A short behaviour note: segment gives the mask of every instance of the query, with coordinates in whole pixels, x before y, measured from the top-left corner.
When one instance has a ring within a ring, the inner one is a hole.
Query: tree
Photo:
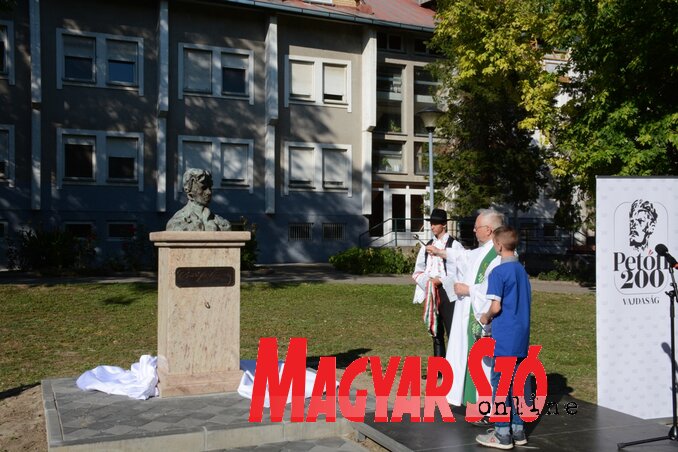
[[[572,98],[563,108],[565,119],[559,135],[559,154],[553,161],[555,175],[561,176],[572,175],[575,184],[593,199],[595,192],[595,176],[600,175],[677,175],[678,169],[678,1],[671,0],[558,0],[554,8],[554,18],[561,33],[552,37],[555,45],[570,49],[571,57],[572,80],[567,89]]]
[[[449,110],[441,123],[441,131],[451,140],[447,151],[435,159],[438,182],[450,183],[460,188],[455,195],[453,212],[458,215],[469,215],[479,207],[497,203],[512,205],[516,216],[518,210],[527,210],[538,199],[539,187],[547,181],[546,152],[532,144],[531,133],[537,126],[546,131],[551,129],[555,116],[554,97],[558,90],[557,75],[546,72],[542,67],[542,58],[549,48],[543,44],[551,34],[550,10],[545,0],[507,0],[499,2],[492,0],[443,0],[438,3],[437,23],[431,45],[446,57],[434,65],[433,71],[441,82],[444,95],[439,99],[447,104]]]

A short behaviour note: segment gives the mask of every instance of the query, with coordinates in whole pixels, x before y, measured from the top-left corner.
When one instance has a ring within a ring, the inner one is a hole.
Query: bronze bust
[[[184,191],[187,195],[188,201],[184,207],[175,213],[171,219],[167,223],[166,230],[171,231],[227,231],[231,229],[231,225],[228,221],[221,217],[212,213],[208,207],[211,200],[213,183],[211,173],[208,171],[194,168],[188,168],[183,175],[183,185]]]

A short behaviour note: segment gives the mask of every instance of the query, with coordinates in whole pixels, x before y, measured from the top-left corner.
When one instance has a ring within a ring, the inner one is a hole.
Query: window
[[[323,165],[323,189],[348,189],[350,182],[350,170],[348,166],[350,160],[347,155],[348,150],[339,148],[338,149],[326,148],[322,151]]]
[[[111,222],[107,224],[108,236],[109,240],[126,240],[130,239],[134,237],[136,232],[136,223],[116,222]]]
[[[222,54],[222,93],[225,94],[246,95],[248,93],[247,80],[247,71],[249,60],[248,56],[228,54]]]
[[[129,89],[138,90],[140,95],[143,95],[143,38],[139,38],[59,29],[57,33],[57,88],[61,89],[64,84]]]
[[[546,238],[556,238],[557,234],[557,229],[555,224],[551,222],[548,222],[543,224],[543,237]]]
[[[323,64],[323,101],[327,103],[346,103],[346,96],[347,92],[346,85],[346,66],[327,64]]]
[[[74,237],[80,239],[85,239],[93,237],[93,224],[91,223],[74,222],[64,223],[64,231],[68,232]]]
[[[10,85],[15,85],[14,62],[14,42],[13,23],[10,21],[0,20],[0,79],[8,79]]]
[[[64,79],[73,81],[92,82],[96,82],[95,73],[95,69],[96,39],[82,36],[63,35],[64,73]]]
[[[64,136],[64,179],[75,180],[89,180],[94,181],[95,177],[95,157],[96,137]]]
[[[313,223],[290,223],[288,226],[288,241],[308,241],[312,240],[312,229]]]
[[[345,240],[345,223],[323,223],[323,240],[328,241],[340,241]]]
[[[401,35],[382,33],[384,32],[377,32],[377,48],[381,50],[386,50],[390,51],[403,52],[403,41]]]
[[[390,142],[375,140],[373,144],[373,167],[375,172],[380,173],[404,173],[405,171],[403,164],[403,143],[395,142]]]
[[[292,56],[288,56],[286,64],[286,86],[285,107],[289,106],[289,102],[312,103],[319,105],[334,105],[346,107],[351,111],[351,97],[350,93],[351,67],[349,61]]]
[[[8,233],[8,222],[0,220],[0,239],[6,238]]]
[[[313,100],[313,95],[315,90],[313,84],[313,80],[314,66],[313,62],[299,61],[290,61],[290,75],[291,79],[290,84],[291,85],[289,97],[294,99]]]
[[[415,67],[414,72],[414,109],[415,115],[414,120],[415,134],[428,134],[421,119],[416,113],[428,107],[436,107],[436,104],[434,100],[434,95],[440,87],[440,83],[434,79],[431,73],[423,68]]]
[[[180,100],[185,95],[201,95],[218,97],[247,99],[251,105],[254,101],[253,92],[253,51],[209,46],[186,44],[180,44],[179,65],[180,82],[179,87],[179,96]]]
[[[427,39],[414,39],[414,49],[415,53],[423,55],[436,56],[441,56],[440,52],[435,50],[431,50],[428,46],[429,42]]]
[[[385,65],[379,65],[377,72],[377,87],[378,97],[391,100],[402,100],[402,67]]]
[[[538,230],[540,229],[537,219],[531,219],[528,218],[519,220],[519,231],[521,235],[521,239],[536,239],[538,234]]]
[[[184,49],[184,93],[203,93],[212,94],[212,79],[211,68],[212,52],[193,49]]]
[[[10,186],[14,186],[14,126],[0,124],[0,182],[7,182]]]
[[[136,172],[137,168],[136,162],[138,153],[138,143],[136,138],[113,136],[108,136],[106,140],[107,161],[108,165],[107,172],[107,181],[137,181],[137,176]]]
[[[135,42],[106,39],[107,59],[107,75],[109,84],[132,85],[137,85],[137,75],[136,71],[137,61],[139,60],[138,47]]]
[[[285,146],[284,160],[285,174],[285,186],[284,193],[288,195],[290,190],[329,191],[345,192],[352,197],[352,161],[350,145],[342,145],[311,143],[295,143],[287,142]]]
[[[403,88],[402,77],[403,68],[401,66],[383,65],[377,66],[377,117],[376,130],[381,132],[390,133],[402,133],[402,105],[403,97],[402,92]]]
[[[58,177],[57,188],[62,188],[63,184],[84,183],[88,184],[137,185],[139,190],[143,192],[143,137],[142,133],[57,129],[57,151],[58,155],[57,170]]]
[[[314,161],[315,147],[310,147],[289,146],[289,186],[293,188],[304,188],[315,189],[314,179],[315,165]]]
[[[240,187],[250,187],[252,168],[252,147],[250,143],[222,142],[221,147],[220,170],[217,174],[221,176],[221,182],[222,186]]]
[[[422,54],[428,54],[427,43],[424,39],[415,39],[414,42],[414,49],[415,53]]]
[[[208,170],[212,173],[214,189],[224,188],[247,189],[252,193],[254,188],[253,179],[253,140],[216,137],[190,136],[179,136],[179,152],[180,166],[177,175],[177,187],[181,188],[183,183],[183,174],[187,168],[196,168]]]
[[[415,174],[420,175],[429,175],[428,160],[428,143],[415,142],[415,161],[414,170]]]

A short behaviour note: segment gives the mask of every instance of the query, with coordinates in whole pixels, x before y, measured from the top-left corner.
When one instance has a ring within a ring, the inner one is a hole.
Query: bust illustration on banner
[[[658,215],[654,206],[651,202],[637,198],[632,204],[629,213],[629,245],[638,253],[647,253],[649,248],[650,254],[653,248],[648,246],[650,237],[653,233],[656,226]]]
[[[621,294],[625,295],[621,301],[626,305],[634,305],[641,302],[653,304],[658,303],[659,298],[653,295],[660,292],[668,282],[665,273],[667,263],[655,251],[655,244],[667,241],[668,234],[668,222],[669,215],[665,206],[659,201],[642,198],[635,198],[635,200],[620,203],[615,211],[614,224],[615,248],[612,254],[615,286]]]

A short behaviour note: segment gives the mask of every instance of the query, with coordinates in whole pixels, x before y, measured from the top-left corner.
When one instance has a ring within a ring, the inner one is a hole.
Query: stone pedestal
[[[158,369],[160,397],[214,393],[236,391],[242,374],[239,369],[240,355],[240,249],[251,236],[250,232],[191,232],[164,231],[151,233],[150,238],[159,249],[158,286]]]

